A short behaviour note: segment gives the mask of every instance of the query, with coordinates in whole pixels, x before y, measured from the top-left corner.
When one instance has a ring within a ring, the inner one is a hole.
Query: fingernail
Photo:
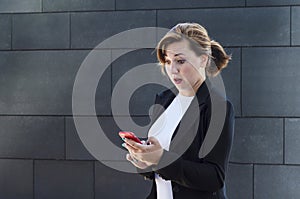
[[[122,143],[122,147],[125,147],[125,143]]]
[[[125,138],[123,136],[122,140],[125,141]]]

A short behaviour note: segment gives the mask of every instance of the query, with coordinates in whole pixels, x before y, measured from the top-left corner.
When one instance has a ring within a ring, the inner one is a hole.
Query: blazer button
[[[179,187],[175,185],[175,186],[172,187],[172,190],[175,192],[179,192],[180,188]]]

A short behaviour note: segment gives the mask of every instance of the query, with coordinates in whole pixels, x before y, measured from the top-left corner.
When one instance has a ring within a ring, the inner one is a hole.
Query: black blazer
[[[225,177],[230,154],[234,131],[234,110],[230,101],[218,93],[216,89],[209,90],[207,85],[212,85],[206,80],[200,87],[178,126],[173,134],[170,146],[169,151],[164,151],[161,159],[158,165],[144,170],[137,169],[145,178],[153,181],[152,191],[146,199],[156,199],[156,186],[154,178],[154,173],[156,173],[164,179],[172,182],[173,195],[174,199],[227,199],[225,188]],[[204,157],[199,157],[199,152],[202,145],[211,120],[212,109],[211,96],[215,96],[220,103],[222,100],[226,107],[226,113],[223,129],[218,140],[211,151]],[[153,109],[152,120],[152,124],[157,119],[173,100],[178,92],[176,88],[172,88],[161,93],[156,96],[155,104],[161,105]]]

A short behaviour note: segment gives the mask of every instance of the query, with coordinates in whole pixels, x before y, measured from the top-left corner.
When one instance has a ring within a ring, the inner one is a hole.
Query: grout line
[[[156,8],[155,12],[156,20],[156,27],[158,27],[158,10]]]
[[[114,7],[115,11],[117,11],[117,0],[113,1],[115,2]]]
[[[95,163],[96,165],[96,161],[93,161],[93,198],[95,199],[96,197],[96,185],[95,180],[96,170],[95,167],[96,169]]]
[[[67,149],[66,142],[66,118],[65,116],[63,120],[64,122],[64,127],[63,125],[64,131],[64,159],[67,160],[67,156],[66,147]]]
[[[292,6],[290,6],[290,46],[292,46]]]
[[[242,75],[242,67],[243,69],[242,65],[243,61],[242,57],[243,53],[242,54],[243,49],[241,46],[240,51],[240,114],[242,118],[243,114],[243,110],[242,108],[243,102],[243,97],[242,93],[243,91],[242,87],[243,89],[243,85],[242,80],[243,82]]]
[[[43,0],[40,0],[41,4],[41,12],[42,14],[44,10],[43,5]]]
[[[252,198],[255,199],[255,166],[253,163],[252,172],[253,172],[252,175],[252,180],[253,178],[252,183]]]
[[[183,7],[175,8],[177,7],[171,8],[152,8],[146,9],[148,8],[138,9],[121,9],[117,10],[116,7],[116,3],[114,9],[106,9],[100,10],[102,9],[96,10],[73,10],[70,12],[79,13],[90,13],[109,12],[126,12],[130,11],[135,12],[144,11],[159,10],[163,11],[174,10],[174,11],[179,10],[196,10],[215,9],[240,9],[259,8],[278,8],[282,7],[299,6],[300,4],[298,5],[267,5],[258,6],[260,5],[249,6],[245,7],[245,5],[237,6],[230,6],[208,7],[210,6],[204,7]],[[32,11],[30,12],[4,12],[0,13],[1,14],[37,14],[41,13],[40,11]],[[71,11],[69,10],[64,10],[60,11],[56,10],[58,11],[46,11],[42,12],[43,13],[47,14],[47,13],[51,14],[52,13],[66,13]]]
[[[71,12],[78,13],[90,13],[109,12],[132,12],[146,11],[157,10],[166,11],[171,10],[169,11],[186,10],[204,10],[209,9],[213,10],[222,9],[240,9],[259,8],[280,8],[294,6],[299,6],[300,4],[294,5],[266,5],[258,6],[260,5],[249,6],[248,4],[246,8],[245,5],[237,6],[230,6],[208,7],[190,7],[184,8],[186,7],[172,8],[152,8],[146,9],[148,8],[138,9],[116,9],[116,3],[114,9],[108,9],[100,10],[102,9],[96,10],[72,10],[71,9]],[[41,12],[39,11],[32,11],[30,12],[4,12],[0,13],[1,14],[40,14]],[[56,10],[58,11],[45,11],[41,13],[47,14],[48,12],[49,14],[54,13],[65,13],[70,12],[69,10],[64,10],[60,11]]]
[[[152,8],[139,8],[125,9],[121,9],[115,10],[120,12],[124,11],[128,12],[129,11],[146,11],[158,9],[163,11],[174,10],[196,10],[215,9],[239,9],[258,8],[272,8],[283,7],[287,7],[291,5],[255,5],[251,6],[247,5],[247,7],[245,6],[247,3],[243,4],[245,5],[231,6],[218,6],[216,7],[212,6],[194,7],[182,7],[164,8],[160,8],[156,7]],[[76,11],[79,12],[86,12],[84,11]],[[90,12],[94,12],[92,11],[87,11]],[[110,11],[112,10],[108,10],[106,11]],[[58,12],[57,10],[56,12]]]
[[[24,115],[6,114],[0,114],[0,117],[100,117],[98,118],[107,117],[111,117],[113,116],[109,114],[103,115],[105,114],[97,115]],[[280,119],[284,118],[295,119],[300,119],[300,117],[298,116],[235,116],[235,118],[246,118],[244,119],[251,118],[275,118]],[[116,117],[146,117],[150,116],[146,114],[144,115],[113,115]]]
[[[95,50],[111,50],[111,48],[92,48],[86,47],[88,48],[60,48],[44,49],[40,48],[26,49],[0,49],[0,52],[28,52],[53,51],[77,51],[84,50],[88,51]],[[286,45],[268,46],[222,46],[225,48],[241,48],[246,49],[251,48],[291,48],[290,44]],[[136,48],[116,48],[112,50],[121,50],[132,49],[136,50]],[[296,45],[296,44],[291,47],[295,48],[300,47],[300,45]],[[154,49],[152,48],[143,48],[146,49]],[[12,40],[11,41],[12,43]]]
[[[11,27],[10,26],[11,31],[10,36],[11,36],[10,40],[11,38],[10,44],[10,46],[11,44],[10,49],[13,50],[13,19],[14,15],[10,15],[10,19]]]
[[[110,70],[111,68],[110,73],[110,79],[111,77],[110,84],[110,98],[112,96],[113,90],[113,67],[114,69],[113,64],[113,54],[112,56],[113,52],[111,51],[113,51],[111,48],[110,53],[110,64],[111,62],[110,66]]]
[[[229,161],[230,164],[243,165],[248,165],[252,164],[258,166],[300,166],[300,164],[288,164],[284,165],[281,163],[264,163],[250,162],[246,163],[240,162]]]
[[[32,164],[33,166],[33,182],[32,180],[33,184],[33,188],[32,186],[33,194],[33,199],[35,199],[35,161],[34,159]]]
[[[283,165],[287,164],[286,163],[285,156],[285,132],[286,120],[287,119],[283,118]]]
[[[69,12],[69,49],[71,49],[72,45],[71,44],[72,40],[71,37],[72,39],[71,26],[72,28],[71,23],[72,23],[71,16],[71,12]]]
[[[247,7],[247,0],[245,0],[245,7]]]

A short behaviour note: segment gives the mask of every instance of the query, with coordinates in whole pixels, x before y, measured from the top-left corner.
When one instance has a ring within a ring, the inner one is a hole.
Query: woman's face
[[[186,96],[190,96],[194,95],[197,90],[205,79],[205,67],[208,59],[207,55],[197,56],[194,51],[190,50],[189,44],[187,40],[182,40],[182,41],[169,44],[166,49],[165,64],[166,73],[172,82],[176,87],[178,89],[179,93]]]

